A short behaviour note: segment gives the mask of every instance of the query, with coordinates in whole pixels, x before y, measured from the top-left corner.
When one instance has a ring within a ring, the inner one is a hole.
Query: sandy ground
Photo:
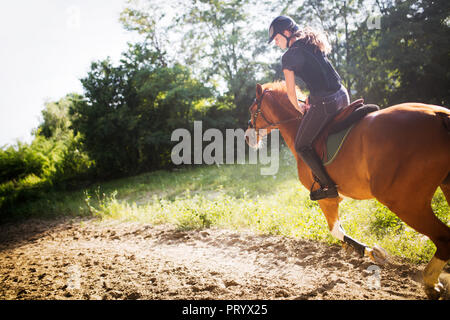
[[[0,226],[0,299],[197,299],[410,299],[426,299],[420,281],[423,265],[408,264],[392,258],[384,266],[376,266],[366,258],[360,258],[353,253],[347,253],[339,246],[330,246],[319,242],[217,229],[178,231],[167,225],[156,226],[137,223],[127,223],[115,221],[97,221],[90,219],[66,220],[56,221],[32,221]]]

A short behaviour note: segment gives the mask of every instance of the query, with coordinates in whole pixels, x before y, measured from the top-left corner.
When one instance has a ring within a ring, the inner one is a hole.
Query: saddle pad
[[[322,156],[324,166],[326,166],[332,163],[336,157],[345,141],[347,137],[354,125],[351,126],[343,130],[333,134],[330,134],[327,139],[326,146],[326,153],[327,153],[326,157]]]
[[[314,143],[314,147],[317,153],[321,158],[324,164],[330,164],[337,154],[340,148],[343,143],[345,138],[348,134],[353,126],[350,126],[338,132],[334,133],[330,132],[333,126],[346,118],[350,115],[359,107],[363,105],[363,100],[359,99],[354,102],[341,110],[331,122],[327,125],[319,136]]]

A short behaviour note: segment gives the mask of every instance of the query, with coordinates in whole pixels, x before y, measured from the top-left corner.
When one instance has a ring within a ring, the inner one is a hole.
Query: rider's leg
[[[318,200],[323,198],[334,197],[338,196],[337,190],[335,184],[331,179],[323,166],[322,161],[313,149],[312,145],[315,139],[327,123],[333,118],[334,114],[327,115],[323,106],[319,105],[315,105],[310,108],[303,120],[298,131],[295,142],[296,151],[312,171],[314,175],[318,178],[321,188],[311,193],[311,200]]]
[[[310,196],[311,200],[319,200],[325,198],[333,198],[338,197],[338,194],[336,186],[333,180],[329,176],[326,170],[323,165],[321,160],[311,146],[307,146],[302,148],[298,151],[303,160],[310,168],[319,181],[321,187],[317,190],[311,192]]]
[[[321,160],[312,147],[314,141],[322,130],[334,117],[338,109],[349,104],[348,92],[342,87],[331,99],[328,103],[321,103],[313,104],[305,116],[299,128],[295,141],[295,147],[297,152],[303,160],[310,168],[319,181],[321,188],[312,192],[310,196],[312,200],[319,200],[325,198],[333,198],[338,196],[336,185],[329,176],[323,165]]]

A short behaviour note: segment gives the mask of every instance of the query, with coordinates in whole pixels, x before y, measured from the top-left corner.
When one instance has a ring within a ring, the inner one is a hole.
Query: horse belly
[[[341,195],[360,200],[373,198],[370,187],[370,181],[367,166],[366,158],[364,155],[364,145],[362,139],[362,130],[364,127],[363,121],[356,124],[344,142],[339,153],[333,162],[326,167],[330,176],[338,186],[338,190]]]

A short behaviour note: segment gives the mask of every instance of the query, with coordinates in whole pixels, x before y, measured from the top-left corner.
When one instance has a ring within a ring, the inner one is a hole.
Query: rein
[[[262,105],[262,101],[265,94],[270,92],[270,90],[266,89],[265,89],[259,99],[255,99],[254,103],[258,104],[257,105],[257,109],[253,116],[251,115],[250,119],[248,122],[248,126],[253,129],[257,132],[257,135],[259,135],[259,130],[266,129],[273,126],[277,126],[281,124],[287,123],[292,121],[301,119],[304,116],[301,114],[297,117],[279,121],[274,123],[268,120],[267,119],[261,109]],[[267,124],[267,125],[261,128],[256,129],[256,123],[257,117],[260,115]],[[253,119],[254,119],[252,123],[252,117]]]

